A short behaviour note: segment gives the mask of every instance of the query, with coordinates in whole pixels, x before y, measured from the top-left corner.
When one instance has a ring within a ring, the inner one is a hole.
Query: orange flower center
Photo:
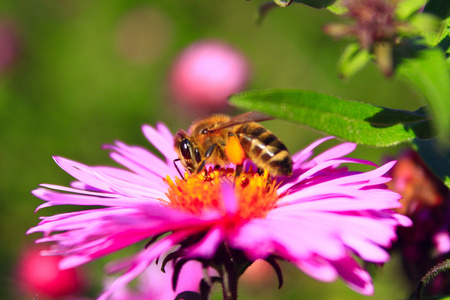
[[[234,178],[234,169],[228,168],[224,169],[210,169],[205,173],[188,175],[186,172],[184,181],[176,176],[174,181],[168,176],[163,180],[169,187],[166,194],[169,199],[168,205],[175,209],[198,215],[208,211],[218,211],[226,215],[222,190],[222,185],[225,183],[233,185],[235,197],[238,203],[236,215],[240,218],[246,220],[254,218],[264,218],[275,206],[280,197],[277,193],[278,183],[266,172],[263,174],[255,173],[252,168],[247,172],[243,172],[238,177]]]

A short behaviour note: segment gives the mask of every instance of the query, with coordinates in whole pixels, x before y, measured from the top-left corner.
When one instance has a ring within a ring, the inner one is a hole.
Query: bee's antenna
[[[173,162],[173,163],[179,174],[182,179],[185,180],[185,179],[178,167],[176,163],[176,162],[181,160],[179,157],[178,159],[174,159]]]

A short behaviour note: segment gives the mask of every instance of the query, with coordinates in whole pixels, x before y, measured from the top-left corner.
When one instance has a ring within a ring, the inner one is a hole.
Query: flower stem
[[[223,297],[224,300],[236,300],[237,298],[237,279],[238,279],[232,259],[226,261],[225,260],[221,266],[222,283]]]
[[[442,273],[450,270],[450,259],[448,259],[443,262],[433,267],[421,280],[416,290],[416,299],[420,300],[421,298],[422,300],[424,290],[427,285],[437,276]]]
[[[237,300],[237,294],[238,278],[240,274],[238,276],[237,269],[237,262],[232,252],[225,242],[220,248],[218,257],[217,266],[218,266],[217,270],[222,278],[222,284],[223,300]]]

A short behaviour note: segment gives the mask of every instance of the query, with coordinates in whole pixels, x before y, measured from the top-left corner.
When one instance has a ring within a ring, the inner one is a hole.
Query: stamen
[[[227,183],[235,187],[235,196],[238,202],[238,209],[236,216],[243,220],[248,220],[254,218],[264,218],[275,206],[280,197],[277,192],[278,185],[277,181],[273,179],[267,171],[262,174],[253,171],[253,167],[246,172],[242,172],[235,180],[234,175],[234,169],[230,168],[222,168],[214,169],[210,169],[201,174],[186,174],[184,180],[177,178],[173,180],[168,176],[163,181],[169,186],[166,194],[169,199],[168,205],[175,209],[190,213],[197,215],[210,211],[217,211],[222,214],[226,214],[222,192],[222,184]]]

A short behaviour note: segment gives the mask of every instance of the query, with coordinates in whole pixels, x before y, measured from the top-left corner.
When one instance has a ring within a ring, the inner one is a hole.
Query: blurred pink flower
[[[57,267],[62,258],[58,256],[41,256],[40,252],[44,250],[44,246],[31,245],[24,250],[19,259],[17,267],[17,280],[20,291],[26,294],[30,297],[37,295],[44,297],[49,297],[61,299],[66,296],[74,295],[81,292],[84,286],[83,278],[80,269],[72,268],[61,270]]]
[[[342,157],[353,151],[357,145],[350,143],[343,143],[311,159],[314,147],[331,138],[323,138],[293,156],[294,170],[291,177],[277,178],[256,172],[256,168],[246,167],[239,178],[233,179],[234,170],[228,168],[210,169],[209,174],[185,175],[184,180],[178,178],[172,161],[177,157],[173,148],[173,136],[164,125],[160,124],[155,128],[145,125],[143,131],[148,140],[161,152],[165,159],[161,159],[143,148],[119,143],[105,147],[111,151],[111,158],[129,170],[103,166],[89,166],[60,157],[54,157],[59,166],[78,180],[69,187],[45,184],[32,193],[45,201],[38,209],[58,205],[102,206],[97,208],[43,217],[41,222],[27,233],[44,232],[44,237],[37,242],[55,242],[48,254],[65,254],[59,266],[65,268],[81,265],[141,241],[150,240],[146,247],[132,257],[108,267],[109,272],[124,271],[98,299],[106,299],[142,273],[159,257],[175,251],[177,259],[198,259],[214,262],[224,253],[244,257],[250,261],[275,257],[287,260],[312,277],[327,282],[342,278],[349,287],[360,293],[368,295],[374,293],[371,277],[358,263],[355,256],[369,262],[384,263],[390,258],[385,249],[396,239],[395,226],[412,224],[407,217],[395,213],[392,209],[400,206],[398,194],[387,189],[385,183],[391,179],[385,175],[396,162],[390,162],[380,167],[368,161]],[[365,173],[349,171],[340,165],[346,163],[366,164],[376,167]]]
[[[187,107],[202,111],[217,110],[227,106],[227,97],[232,94],[242,91],[245,87],[249,78],[249,66],[248,61],[244,55],[224,42],[211,40],[206,40],[194,43],[184,50],[175,61],[171,69],[169,81],[170,90],[175,100]]]

